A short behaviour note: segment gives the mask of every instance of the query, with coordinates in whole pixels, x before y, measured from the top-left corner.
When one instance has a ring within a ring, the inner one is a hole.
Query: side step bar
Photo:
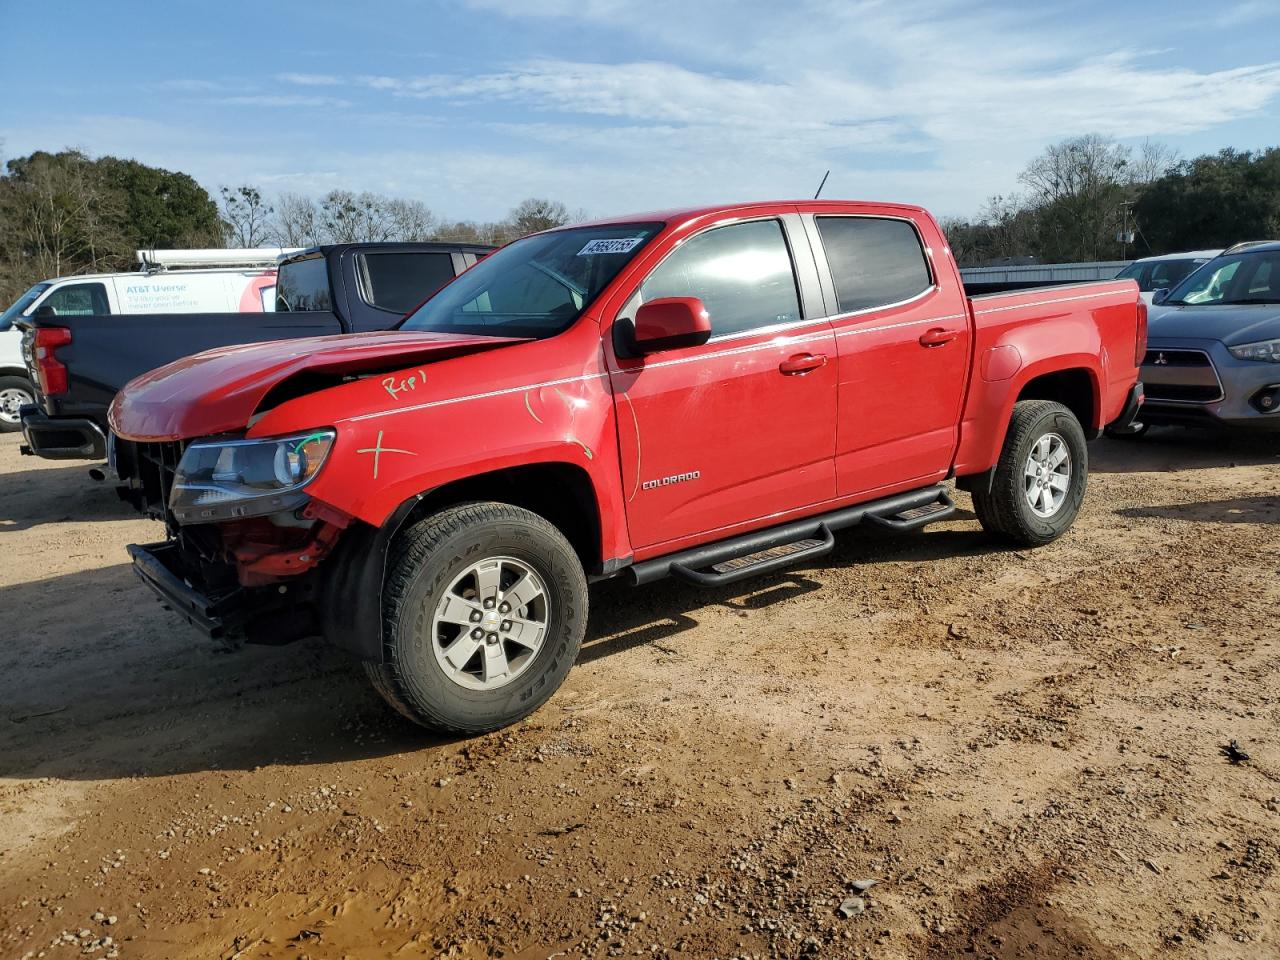
[[[626,569],[634,585],[646,584],[670,575],[702,586],[716,586],[733,583],[829,553],[835,545],[834,533],[867,520],[896,531],[914,530],[953,514],[956,509],[945,486],[940,484],[838,510],[634,564]]]

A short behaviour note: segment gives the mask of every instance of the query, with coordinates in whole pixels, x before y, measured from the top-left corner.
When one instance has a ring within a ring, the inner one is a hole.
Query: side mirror
[[[1162,289],[1155,290],[1152,296],[1152,305],[1157,306],[1164,304],[1167,299],[1170,292],[1170,288],[1160,288]]]
[[[705,344],[711,335],[711,323],[709,315],[700,299],[691,297],[658,298],[638,307],[634,323],[634,349],[641,354]]]
[[[33,317],[39,319],[44,319],[56,317],[57,315],[53,307],[48,304],[43,304],[34,311]]]

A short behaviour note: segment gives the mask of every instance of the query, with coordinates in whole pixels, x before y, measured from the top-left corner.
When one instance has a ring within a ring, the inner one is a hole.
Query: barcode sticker
[[[618,254],[630,252],[641,242],[642,238],[597,239],[587,242],[576,256],[587,256],[603,254]]]

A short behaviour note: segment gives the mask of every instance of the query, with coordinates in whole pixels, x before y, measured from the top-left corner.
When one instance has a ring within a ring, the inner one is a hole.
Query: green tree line
[[[990,198],[975,219],[948,218],[942,225],[960,265],[975,266],[1032,257],[1041,262],[1076,262],[1123,259],[1189,250],[1225,247],[1242,240],[1280,238],[1280,146],[1258,151],[1225,150],[1184,161],[1163,145],[1148,142],[1136,149],[1099,135],[1086,135],[1052,145],[1029,163],[1018,178],[1022,191]]]
[[[335,189],[319,199],[287,192],[270,200],[252,185],[221,188],[217,200],[191,176],[111,156],[94,159],[79,151],[65,150],[56,154],[42,151],[8,161],[0,175],[0,308],[10,303],[30,285],[43,279],[80,273],[134,270],[137,249],[281,246],[310,246],[326,242],[448,240],[497,244],[582,217],[558,201],[532,198],[519,203],[503,220],[491,222],[442,220],[420,201]]]
[[[438,239],[498,244],[537,231],[583,218],[560,201],[533,198],[522,202],[500,221],[446,220],[420,201],[338,189],[318,198],[290,192],[269,197],[254,185],[224,186],[215,198],[191,176],[112,156],[92,158],[76,149],[9,159],[0,175],[0,307],[34,282],[59,275],[133,269],[136,249],[149,247],[304,246],[332,242]],[[1135,149],[1099,135],[1086,135],[1052,145],[1027,165],[1018,179],[1019,191],[990,198],[974,219],[951,218],[942,223],[956,257],[964,267],[1027,257],[1046,262],[1106,260],[1228,245],[1240,240],[1280,237],[1280,146],[1259,151],[1226,150],[1183,161],[1162,145],[1149,142]]]

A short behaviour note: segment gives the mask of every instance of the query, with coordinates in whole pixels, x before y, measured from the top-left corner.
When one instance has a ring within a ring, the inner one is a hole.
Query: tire
[[[18,409],[22,404],[35,404],[35,392],[31,384],[26,378],[17,376],[0,376],[0,433],[18,432],[21,428],[21,422],[18,416]]]
[[[1052,542],[1068,530],[1079,512],[1087,488],[1088,456],[1084,433],[1074,414],[1062,404],[1043,400],[1028,400],[1016,403],[990,490],[973,493],[975,512],[983,528],[996,539],[1023,546],[1038,546]],[[1044,475],[1028,475],[1033,452],[1050,451],[1049,460],[1063,447],[1067,451],[1065,483],[1050,476],[1062,477],[1062,462]],[[1038,493],[1036,506],[1029,499],[1042,478],[1047,483],[1053,501],[1062,500],[1055,506]]]
[[[525,509],[493,502],[478,502],[449,507],[413,525],[396,540],[388,560],[383,603],[383,662],[364,664],[373,685],[392,707],[421,726],[445,733],[470,735],[488,732],[515,723],[541,706],[560,686],[575,661],[582,642],[588,608],[587,581],[579,558],[562,533],[545,519]],[[480,614],[480,622],[457,623]]]
[[[1108,438],[1120,440],[1137,440],[1143,438],[1148,432],[1151,425],[1139,421],[1135,421],[1128,427],[1122,430],[1115,429],[1108,427],[1104,429],[1104,433]]]

